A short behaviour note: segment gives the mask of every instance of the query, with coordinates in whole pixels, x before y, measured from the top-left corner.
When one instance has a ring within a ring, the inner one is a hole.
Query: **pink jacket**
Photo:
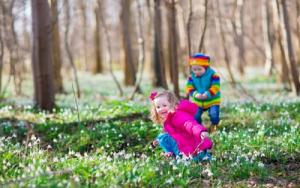
[[[167,132],[176,142],[178,146],[180,152],[182,152],[186,155],[195,155],[199,152],[207,149],[211,149],[213,144],[209,138],[201,139],[200,134],[204,131],[208,131],[205,127],[197,122],[194,118],[194,116],[197,110],[197,105],[187,100],[181,100],[176,109],[174,113],[169,113],[164,124],[164,132]]]

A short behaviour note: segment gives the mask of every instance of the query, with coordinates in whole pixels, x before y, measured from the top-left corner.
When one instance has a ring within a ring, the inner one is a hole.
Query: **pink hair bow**
[[[152,100],[153,101],[157,95],[158,93],[156,91],[152,91],[149,97],[151,101]]]

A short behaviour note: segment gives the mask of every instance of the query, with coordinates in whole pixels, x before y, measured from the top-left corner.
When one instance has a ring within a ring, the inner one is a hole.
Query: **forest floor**
[[[137,94],[133,101],[128,100],[132,90],[130,87],[124,89],[125,96],[120,97],[112,80],[109,75],[94,75],[80,73],[80,82],[82,97],[78,100],[78,109],[76,105],[71,82],[66,78],[64,82],[66,93],[56,96],[56,109],[51,113],[37,110],[32,106],[32,83],[28,77],[24,81],[22,95],[15,96],[11,84],[8,89],[4,99],[0,102],[0,187],[107,187],[205,187],[209,186],[218,187],[296,187],[300,185],[300,101],[299,97],[295,97],[277,84],[274,78],[262,76],[247,76],[237,88],[232,88],[224,78],[222,84],[222,102],[220,127],[216,134],[210,136],[216,145],[212,151],[213,158],[211,162],[196,163],[186,159],[173,160],[164,158],[159,148],[153,149],[149,147],[151,142],[161,130],[160,126],[152,123],[149,119],[149,106],[148,95],[151,90],[150,82],[144,81],[142,87],[143,94]],[[185,80],[181,78],[180,87],[183,91]],[[204,122],[208,125],[208,118],[205,113]]]

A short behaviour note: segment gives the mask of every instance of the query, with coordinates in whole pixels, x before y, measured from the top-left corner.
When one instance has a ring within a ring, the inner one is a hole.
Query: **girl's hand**
[[[169,158],[174,155],[173,154],[172,152],[164,152],[162,155],[167,158]]]
[[[154,148],[158,145],[158,141],[156,140],[155,140],[151,143],[151,147]]]
[[[209,136],[208,132],[202,132],[200,136],[201,139],[203,139]]]

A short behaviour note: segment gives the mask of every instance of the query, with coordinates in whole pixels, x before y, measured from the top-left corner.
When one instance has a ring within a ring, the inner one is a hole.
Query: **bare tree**
[[[289,18],[286,1],[285,0],[281,0],[281,2],[283,10],[283,19],[285,27],[286,36],[287,48],[289,60],[290,66],[290,71],[292,75],[293,83],[294,88],[297,96],[299,96],[300,94],[300,87],[299,74],[297,66],[296,59],[294,53],[293,45],[292,43],[290,27]]]
[[[27,11],[26,9],[27,5],[26,5],[28,0],[23,0],[23,11],[22,22],[23,34],[22,32],[23,44],[24,42],[22,49],[23,47],[23,53],[22,58],[24,58],[25,59],[28,53],[29,55],[31,48],[30,30],[29,32],[27,28],[27,27],[29,23],[28,17],[27,15]],[[25,65],[25,63],[22,64]],[[25,68],[24,69],[25,71]]]
[[[244,72],[244,68],[246,64],[245,58],[245,54],[244,35],[243,17],[244,13],[244,1],[242,0],[235,0],[233,15],[233,17],[232,21],[231,21],[234,33],[234,40],[236,45],[238,49],[238,69],[241,75],[242,74],[243,76]]]
[[[2,34],[2,25],[0,25],[0,97],[1,99],[2,87],[2,77],[3,65],[4,49],[4,44]],[[2,20],[3,14],[1,10],[3,9],[0,9],[0,23],[2,23]]]
[[[103,72],[102,57],[101,41],[100,28],[100,21],[99,14],[100,12],[100,8],[97,3],[94,11],[95,15],[96,26],[95,24],[95,28],[94,35],[95,55],[95,64],[94,73],[101,73]]]
[[[296,0],[296,4],[297,18],[297,29],[298,41],[299,51],[300,52],[300,1],[298,0]],[[298,54],[298,62],[300,62],[300,56],[299,54],[300,54],[299,52]]]
[[[107,55],[107,59],[109,66],[109,71],[112,76],[113,79],[116,84],[119,91],[119,95],[122,96],[123,96],[123,91],[121,86],[113,72],[112,65],[112,50],[110,37],[108,31],[105,20],[104,19],[103,10],[102,0],[97,0],[99,8],[100,6],[100,11],[101,11],[99,15],[100,15],[100,21],[102,25],[104,31],[104,35],[106,40],[107,49],[108,51]]]
[[[22,81],[23,81],[21,72],[19,67],[16,66],[20,63],[19,52],[19,44],[15,27],[15,23],[16,17],[13,13],[13,9],[15,6],[16,2],[15,0],[11,0],[11,1],[1,3],[0,5],[2,9],[3,15],[3,21],[5,38],[5,43],[9,53],[10,73],[13,76],[14,90],[16,94],[21,94],[22,85]]]
[[[165,65],[163,59],[163,54],[162,35],[162,26],[161,9],[160,0],[154,0],[154,32],[153,59],[152,58],[154,69],[154,74],[153,83],[154,87],[162,87],[166,89],[168,88],[166,79],[165,74]]]
[[[82,37],[84,48],[84,61],[85,69],[87,72],[88,68],[87,51],[87,24],[86,7],[86,1],[82,0],[78,0],[78,1],[80,12],[81,19],[82,23],[82,28],[83,32]]]
[[[275,32],[277,41],[279,46],[281,58],[280,71],[280,73],[279,73],[281,81],[285,88],[285,89],[290,90],[291,88],[291,80],[288,66],[288,62],[287,51],[284,44],[285,44],[285,36],[282,28],[284,27],[283,25],[283,21],[281,21],[283,18],[282,14],[282,10],[281,5],[278,0],[274,1],[272,1],[273,14],[274,14],[273,18],[273,22],[275,25]]]
[[[143,76],[145,60],[145,49],[143,33],[142,20],[142,11],[141,4],[140,0],[137,0],[137,9],[138,13],[137,20],[137,32],[138,36],[139,52],[138,70],[137,73],[140,73],[139,77],[137,77],[134,89],[132,94],[131,95],[130,99],[132,100],[134,97],[135,93],[139,91],[140,90],[140,86]]]
[[[189,54],[188,50],[187,41],[188,41],[187,38],[188,37],[186,27],[184,16],[184,11],[180,3],[176,3],[177,16],[178,28],[178,35],[179,41],[178,39],[179,53],[178,59],[179,65],[179,70],[183,75],[184,77],[188,77],[189,74],[187,70],[189,69],[188,63],[186,63],[187,54]],[[184,62],[185,63],[180,63],[180,62]]]
[[[274,37],[272,33],[271,32],[271,13],[269,4],[267,0],[263,0],[261,3],[262,11],[262,21],[263,35],[263,39],[265,54],[265,71],[267,75],[271,75],[274,65],[273,55],[274,56],[272,48],[273,44],[274,44],[273,39]]]
[[[220,8],[220,4],[219,0],[216,0],[216,7],[215,7],[217,12],[217,16],[215,18],[215,22],[217,31],[219,34],[221,38],[221,44],[224,54],[225,61],[227,70],[231,80],[230,84],[231,83],[233,87],[236,87],[236,82],[233,74],[231,69],[230,62],[229,54],[227,50],[226,43],[225,31],[224,31],[221,20],[222,17]]]
[[[147,23],[145,29],[145,41],[147,41],[147,43],[145,43],[145,62],[150,62],[149,64],[145,63],[145,69],[149,70],[147,71],[150,72],[151,72],[152,68],[152,63],[151,65],[152,59],[152,55],[153,55],[152,51],[154,43],[153,41],[154,39],[154,31],[153,27],[154,23],[153,14],[153,6],[152,0],[146,0],[146,15],[148,15],[144,18],[147,18]]]
[[[189,0],[189,14],[187,24],[187,34],[188,44],[188,48],[189,56],[191,56],[192,52],[191,35],[191,23],[193,15],[193,0]]]
[[[177,19],[176,12],[176,4],[174,0],[171,0],[167,2],[168,8],[168,12],[169,12],[168,16],[169,28],[169,53],[171,76],[171,80],[173,84],[174,93],[179,97],[179,90],[178,71],[178,63],[177,44],[177,36],[176,17]]]
[[[204,51],[204,44],[205,34],[207,29],[208,15],[208,0],[205,0],[204,7],[205,7],[204,20],[204,25],[200,40],[198,50],[198,52],[200,52]]]
[[[74,65],[73,55],[70,48],[68,40],[69,39],[69,35],[70,17],[70,7],[69,0],[64,0],[65,16],[65,23],[66,21],[64,36],[64,42],[68,58],[71,65],[73,71],[73,75],[75,80],[77,92],[77,97],[80,98],[80,87],[77,74],[77,70],[75,64]]]
[[[61,68],[62,64],[61,59],[60,37],[59,31],[58,6],[58,1],[56,0],[51,0],[51,5],[52,25],[52,37],[53,41],[52,45],[53,59],[53,65],[54,81],[54,85],[55,93],[62,93],[63,91],[63,85],[61,73]]]
[[[131,1],[129,0],[125,0],[121,1],[121,14],[120,16],[122,27],[121,26],[122,32],[122,36],[124,49],[125,61],[124,72],[124,76],[125,80],[124,81],[125,85],[134,85],[136,79],[135,74],[135,63],[133,51],[132,46],[131,33],[133,33],[131,30],[132,26],[131,17],[131,13],[130,9]]]
[[[10,82],[11,75],[10,73],[6,83],[2,87],[2,77],[4,62],[4,53],[5,43],[3,37],[5,31],[6,23],[5,14],[6,8],[5,10],[4,4],[1,4],[0,15],[0,23],[3,23],[3,25],[0,25],[0,43],[1,47],[0,56],[0,98],[3,97]]]
[[[52,110],[54,106],[55,101],[54,94],[53,77],[52,70],[52,59],[51,36],[51,22],[50,9],[47,0],[31,0],[32,14],[32,24],[33,38],[32,57],[32,61],[34,84],[34,91],[35,101],[38,107],[42,109],[48,110]]]

